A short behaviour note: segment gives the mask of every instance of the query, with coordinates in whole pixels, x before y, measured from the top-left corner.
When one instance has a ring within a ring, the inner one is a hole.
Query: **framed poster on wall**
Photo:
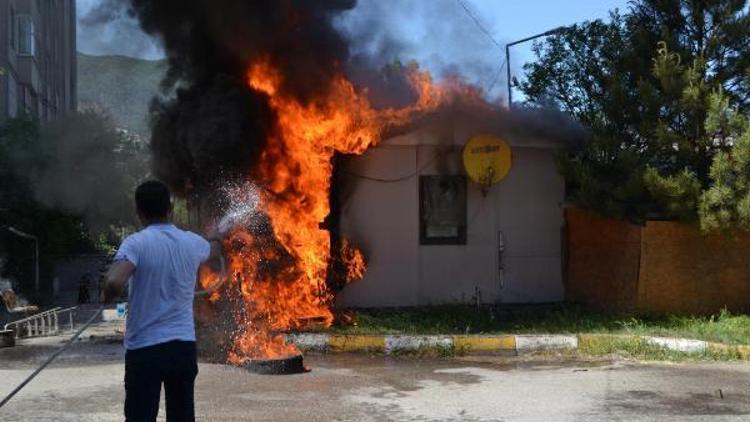
[[[427,245],[466,245],[467,205],[467,182],[465,177],[460,175],[420,176],[420,244]]]

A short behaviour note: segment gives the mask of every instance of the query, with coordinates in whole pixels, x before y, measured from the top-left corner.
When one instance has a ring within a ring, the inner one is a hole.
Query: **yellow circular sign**
[[[492,135],[478,135],[471,138],[464,147],[463,152],[464,167],[470,179],[479,184],[489,186],[497,183],[506,177],[511,168],[511,150],[508,144],[500,138]]]

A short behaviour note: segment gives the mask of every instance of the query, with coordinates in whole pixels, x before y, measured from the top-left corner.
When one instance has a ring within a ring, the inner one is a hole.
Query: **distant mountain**
[[[144,138],[148,138],[149,130],[147,119],[148,108],[151,100],[159,91],[159,84],[166,69],[166,61],[152,61],[120,56],[94,56],[78,53],[78,85],[79,107],[93,106],[100,107],[111,115],[118,126],[122,128],[137,132]]]

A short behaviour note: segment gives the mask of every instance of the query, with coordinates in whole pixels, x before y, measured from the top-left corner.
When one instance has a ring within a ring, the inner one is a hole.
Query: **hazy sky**
[[[343,17],[339,24],[342,29],[361,42],[354,49],[382,52],[383,61],[415,59],[438,75],[448,72],[457,72],[465,75],[470,81],[486,88],[492,87],[495,94],[502,92],[505,75],[498,72],[504,60],[504,50],[496,45],[477,25],[461,6],[462,1],[490,34],[500,45],[563,25],[606,17],[611,9],[627,7],[628,0],[445,0],[359,0],[357,8]],[[141,32],[136,21],[126,15],[106,24],[82,20],[101,0],[77,0],[79,20],[78,40],[79,50],[89,54],[118,54],[151,59],[161,58],[162,54],[159,43]],[[513,47],[511,59],[515,73],[519,72],[520,65],[533,58],[531,43]]]

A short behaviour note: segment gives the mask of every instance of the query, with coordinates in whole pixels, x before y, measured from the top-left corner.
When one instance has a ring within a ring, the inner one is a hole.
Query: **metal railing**
[[[61,320],[66,312],[68,315],[68,323],[70,332],[74,330],[74,313],[79,308],[75,307],[64,308],[58,307],[18,320],[9,323],[4,326],[4,330],[14,330],[16,338],[25,337],[39,337],[59,334],[65,330],[61,329],[66,322]]]

